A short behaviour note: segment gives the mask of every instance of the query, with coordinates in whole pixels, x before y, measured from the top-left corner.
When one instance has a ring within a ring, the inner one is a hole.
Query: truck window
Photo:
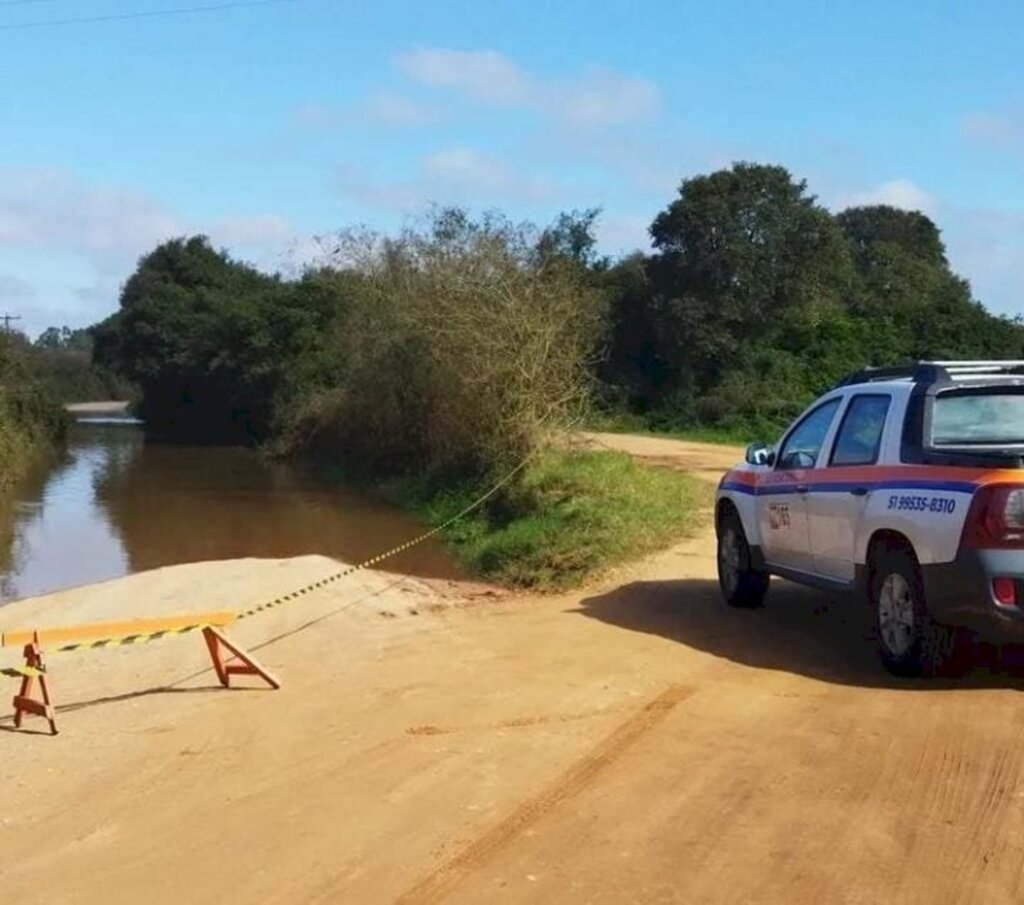
[[[872,394],[853,397],[843,417],[834,446],[830,465],[837,466],[871,465],[877,462],[882,435],[891,399],[888,394]]]
[[[931,441],[933,446],[954,445],[1024,445],[1024,393],[1010,389],[995,387],[938,394],[934,402],[931,423]]]
[[[779,456],[777,468],[782,470],[814,467],[828,431],[840,402],[838,397],[823,404],[804,417],[790,433],[786,439]]]

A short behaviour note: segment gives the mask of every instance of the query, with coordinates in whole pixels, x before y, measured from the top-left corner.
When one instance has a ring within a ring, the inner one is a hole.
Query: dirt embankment
[[[482,902],[1019,902],[1024,896],[1024,724],[1019,717],[1021,673],[978,674],[955,683],[891,681],[876,664],[862,617],[850,604],[778,583],[764,612],[729,612],[718,601],[710,533],[614,575],[586,592],[532,599],[366,572],[240,625],[230,632],[283,678],[282,691],[223,691],[215,687],[197,637],[51,659],[62,734],[55,739],[0,730],[0,889],[9,901],[82,902]],[[335,569],[329,560],[309,557],[285,562],[242,562],[176,567],[0,610],[0,628],[34,618],[48,621],[248,605]],[[726,464],[723,453],[619,437],[622,448],[711,475]]]

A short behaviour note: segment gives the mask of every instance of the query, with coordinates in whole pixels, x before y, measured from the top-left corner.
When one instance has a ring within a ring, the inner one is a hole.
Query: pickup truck
[[[1024,361],[917,362],[904,367],[868,368],[849,376],[812,403],[772,448],[756,443],[747,448],[745,462],[727,473],[718,486],[716,505],[717,560],[721,593],[731,606],[761,606],[773,575],[834,592],[852,593],[867,601],[873,612],[880,660],[898,675],[927,675],[949,658],[963,630],[1024,639]]]

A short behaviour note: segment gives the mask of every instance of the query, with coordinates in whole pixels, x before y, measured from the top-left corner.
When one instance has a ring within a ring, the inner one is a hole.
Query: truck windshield
[[[1024,392],[1010,390],[985,389],[981,391],[959,392],[939,395],[935,400],[932,415],[932,444],[936,446],[945,445],[1024,445]]]

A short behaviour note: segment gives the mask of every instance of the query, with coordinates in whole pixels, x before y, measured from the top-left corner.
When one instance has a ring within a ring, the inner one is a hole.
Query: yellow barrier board
[[[175,616],[49,628],[34,630],[17,630],[0,634],[0,647],[19,647],[37,640],[40,645],[46,645],[103,638],[114,639],[176,632],[184,628],[202,626],[224,627],[236,620],[238,614],[227,611],[219,611]]]

